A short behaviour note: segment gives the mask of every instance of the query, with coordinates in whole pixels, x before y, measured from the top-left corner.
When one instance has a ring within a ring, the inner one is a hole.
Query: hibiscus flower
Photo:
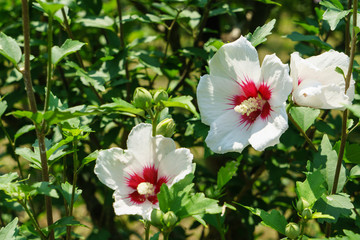
[[[192,161],[193,157],[189,150],[184,148],[176,149],[175,143],[172,139],[161,136],[152,137],[152,125],[143,123],[134,127],[130,133],[127,142],[128,149],[124,150],[120,148],[113,148],[101,151],[96,161],[95,172],[100,181],[115,191],[113,196],[115,200],[113,205],[116,215],[131,214],[141,215],[145,219],[150,220],[151,211],[155,208],[159,208],[157,196],[163,183],[169,186],[182,179],[188,174],[192,172]]]
[[[210,74],[201,77],[197,90],[198,103],[201,115],[202,122],[210,126],[210,131],[205,141],[210,149],[216,153],[235,152],[241,152],[249,143],[255,150],[262,151],[267,147],[272,146],[278,143],[280,137],[288,127],[287,115],[285,109],[285,103],[292,88],[292,81],[289,75],[289,70],[287,65],[283,64],[279,58],[274,54],[265,56],[262,67],[260,67],[257,51],[244,37],[241,37],[232,43],[224,44],[212,58],[209,63],[210,70]]]
[[[290,62],[291,76],[293,80],[293,100],[297,105],[323,109],[345,109],[344,105],[352,104],[351,103],[354,97],[354,80],[351,79],[349,88],[345,95],[345,81],[343,75],[335,71],[336,67],[340,67],[346,75],[349,64],[349,57],[343,53],[331,50],[320,55],[304,59],[300,57],[298,52],[292,53]]]

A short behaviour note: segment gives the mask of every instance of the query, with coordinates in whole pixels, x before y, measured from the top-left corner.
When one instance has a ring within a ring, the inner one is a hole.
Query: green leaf
[[[343,232],[346,233],[344,234],[350,238],[347,240],[356,240],[360,239],[360,235],[349,230],[344,229]]]
[[[163,75],[163,74],[160,67],[161,67],[161,64],[158,57],[154,56],[151,56],[148,54],[141,53],[138,57],[139,57],[140,62],[147,67],[151,68],[153,71],[159,75]]]
[[[353,178],[359,178],[360,176],[360,165],[357,165],[353,167],[350,172],[350,176],[348,177]]]
[[[252,44],[255,47],[262,43],[266,41],[267,39],[266,37],[271,34],[272,29],[273,29],[276,22],[276,20],[274,19],[269,22],[265,24],[261,27],[257,27],[252,35],[251,33],[250,33],[246,35],[246,37]]]
[[[16,66],[18,66],[17,65],[21,59],[22,53],[20,48],[16,41],[12,38],[1,32],[0,35],[0,54],[2,55],[10,61]]]
[[[33,152],[31,149],[24,147],[22,148],[16,148],[15,151],[16,154],[19,155],[33,164],[30,166],[33,167],[37,169],[41,169],[41,167],[40,154],[38,153]]]
[[[40,5],[41,9],[50,16],[53,17],[55,13],[63,7],[64,7],[64,4],[53,2],[47,2],[43,0],[36,0]]]
[[[19,231],[17,226],[18,220],[17,216],[15,219],[14,219],[8,224],[0,229],[0,239],[9,240],[15,240],[17,235]]]
[[[318,36],[312,35],[304,35],[298,32],[293,32],[289,35],[287,35],[287,38],[291,39],[293,41],[300,41],[309,42],[325,50],[329,50],[332,49],[332,46],[327,43],[322,41]]]
[[[236,173],[240,163],[239,161],[228,161],[225,166],[221,167],[219,171],[218,170],[217,181],[217,185],[219,189],[223,188],[223,187],[226,183],[232,179],[232,178]]]
[[[152,42],[160,37],[158,36],[148,36],[141,38],[137,38],[132,41],[127,47],[130,49],[140,44],[144,43],[148,43]]]
[[[290,113],[291,115],[304,132],[312,125],[320,113],[320,110],[307,107],[293,107],[291,108],[290,109]]]
[[[360,106],[359,104],[355,104],[353,105],[348,105],[346,106],[348,110],[349,109],[356,117],[360,118]]]
[[[281,4],[275,1],[269,0],[257,0],[255,1],[261,2],[267,4],[271,4],[275,5],[282,6]]]
[[[201,15],[196,11],[184,10],[179,14],[178,18],[182,20],[187,19],[188,25],[189,25],[191,29],[195,29],[198,25],[199,24],[201,19]]]
[[[323,214],[320,212],[316,212],[312,214],[312,218],[315,219],[325,218],[328,219],[336,219],[332,216],[327,214]]]
[[[321,222],[325,221],[331,223],[336,223],[338,219],[341,215],[345,217],[347,217],[352,213],[351,209],[355,208],[351,202],[350,196],[344,193],[340,193],[340,194],[326,196],[326,195],[322,196],[322,198],[315,204],[314,208],[321,213],[330,215],[334,217],[334,219],[320,219],[319,222]]]
[[[167,101],[162,101],[165,107],[178,107],[186,109],[193,113],[197,118],[199,118],[199,114],[197,112],[195,107],[192,103],[191,100],[194,99],[190,96],[182,96],[178,97],[172,98]]]
[[[4,113],[6,111],[7,107],[8,106],[6,101],[0,100],[0,119],[1,117]]]
[[[39,124],[41,123],[43,119],[43,115],[42,112],[38,112],[34,113],[30,111],[24,111],[19,110],[12,112],[8,113],[8,115],[12,115],[18,118],[22,118],[25,117],[31,120],[35,123]]]
[[[105,104],[100,106],[99,109],[105,110],[106,112],[111,113],[120,112],[120,113],[132,116],[138,115],[139,116],[145,117],[145,111],[141,109],[137,108],[135,108],[135,106],[119,98],[113,98],[114,103]]]
[[[321,156],[325,156],[325,158],[320,158],[320,161],[322,161],[322,165],[325,166],[325,170],[320,170],[325,174],[326,180],[328,187],[328,192],[331,192],[334,182],[335,174],[338,158],[336,151],[333,148],[329,140],[328,135],[324,134],[321,144],[321,150],[320,152]],[[345,184],[346,180],[346,170],[342,163],[338,182],[337,190],[336,193],[340,192],[343,188]],[[323,161],[325,160],[326,162]]]
[[[38,195],[36,194],[46,195],[55,198],[59,198],[59,196],[57,192],[54,187],[47,182],[39,182],[34,184],[30,187],[34,188],[34,192],[31,193],[31,195]]]
[[[97,150],[91,153],[82,160],[82,166],[84,166],[97,159],[98,153],[99,155],[99,150]]]
[[[360,164],[360,144],[356,144],[357,143],[353,144],[346,144],[345,154],[346,156],[346,163]]]
[[[15,172],[10,172],[12,173],[7,173],[0,176],[0,184],[6,184],[10,183],[14,180],[18,178],[18,174]]]
[[[261,209],[257,208],[253,208],[245,206],[244,206],[240,204],[240,205],[249,210],[255,215],[259,216],[263,221],[262,223],[267,226],[272,228],[284,235],[285,235],[285,228],[287,224],[286,218],[279,211],[274,209],[269,213]]]
[[[63,195],[65,199],[69,206],[71,204],[71,200],[72,196],[73,187],[70,183],[66,182],[61,184],[61,187],[60,191],[62,195]],[[81,194],[82,192],[82,190],[76,187],[75,189],[74,200],[72,201],[76,202],[76,201]]]
[[[15,133],[14,140],[15,143],[17,139],[24,134],[29,133],[27,132],[31,131],[35,129],[35,126],[33,125],[26,125],[22,127]]]
[[[327,9],[323,15],[323,20],[325,20],[329,23],[330,27],[330,28],[333,32],[336,28],[341,19],[345,18],[351,10],[340,11],[336,9]]]
[[[72,216],[67,216],[69,217],[64,217],[60,219],[53,224],[48,227],[48,231],[50,231],[57,228],[60,228],[68,226],[80,226],[87,227],[84,225],[79,223],[81,222],[74,220],[74,217]]]
[[[323,185],[323,184],[325,180],[319,170],[308,174],[306,180],[303,182],[296,182],[296,188],[297,194],[299,198],[301,197],[305,199],[310,205],[313,205],[326,191]]]
[[[106,73],[102,71],[93,71],[87,72],[82,69],[78,69],[76,72],[76,75],[79,76],[82,83],[87,86],[92,86],[97,90],[101,92],[105,91],[105,87],[104,86],[106,82],[110,80],[110,76]]]
[[[152,236],[151,236],[150,240],[158,240],[160,236],[160,233],[162,232],[157,232],[157,233]]]
[[[113,24],[114,26],[114,20],[111,18],[107,16],[97,17],[93,16],[95,17],[88,17],[82,18],[76,22],[82,23],[85,27],[93,27],[107,29],[113,31],[114,31]]]
[[[51,148],[47,150],[46,155],[47,153],[47,158],[52,161],[51,156],[62,147],[66,144],[74,140],[75,139],[71,136],[64,139],[63,139],[57,143],[50,147]]]
[[[53,46],[52,49],[52,63],[55,65],[57,65],[59,61],[63,60],[62,59],[70,54],[75,52],[81,49],[81,48],[85,43],[80,42],[76,40],[67,39],[60,48],[57,46]]]
[[[329,0],[324,0],[320,2],[320,5],[325,6],[327,8],[340,10],[344,10],[344,7],[343,6],[339,0],[333,0],[327,1]]]

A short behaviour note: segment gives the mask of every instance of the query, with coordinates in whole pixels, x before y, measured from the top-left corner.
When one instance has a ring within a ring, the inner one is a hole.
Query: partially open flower
[[[335,70],[338,66],[346,75],[349,64],[349,57],[343,53],[331,50],[320,55],[311,57],[306,59],[301,58],[297,52],[291,54],[291,60],[290,64],[291,72],[291,76],[293,80],[293,92],[292,94],[293,100],[297,105],[323,109],[345,109],[344,105],[351,104],[354,97],[354,81],[351,77],[350,85],[345,95],[345,83],[344,76]]]
[[[95,165],[95,173],[102,183],[115,190],[114,195],[115,201],[113,205],[116,215],[131,214],[136,214],[140,215],[145,219],[150,220],[150,216],[153,209],[158,207],[158,201],[157,196],[163,183],[169,186],[182,179],[188,174],[192,172],[192,155],[188,149],[183,148],[177,149],[173,140],[159,135],[152,138],[152,125],[142,123],[133,128],[129,135],[127,143],[128,150],[124,150],[120,148],[113,148],[106,150],[100,152]]]
[[[280,137],[288,127],[285,103],[291,91],[292,87],[288,66],[282,63],[280,59],[274,54],[265,56],[261,69],[256,49],[243,37],[231,43],[224,44],[209,62],[210,68],[210,74],[201,77],[197,90],[198,101],[202,122],[210,126],[210,131],[205,141],[210,149],[217,153],[223,153],[232,151],[241,152],[247,145],[251,144],[254,149],[261,151],[267,147],[272,146],[279,142]]]

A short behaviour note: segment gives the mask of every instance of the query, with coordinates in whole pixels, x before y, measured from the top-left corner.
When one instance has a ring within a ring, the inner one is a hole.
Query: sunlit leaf
[[[304,132],[312,125],[320,113],[320,111],[321,110],[307,107],[293,107],[290,109],[290,113],[293,118],[301,128]]]
[[[21,59],[22,53],[20,48],[16,41],[2,32],[0,34],[0,54],[2,55],[10,61],[16,66],[18,66],[17,65]]]
[[[72,53],[73,53],[81,49],[81,48],[85,43],[80,42],[76,40],[67,39],[61,47],[55,46],[52,47],[52,63],[55,65],[65,57]]]
[[[276,22],[276,20],[274,19],[260,27],[257,27],[252,35],[250,32],[246,37],[251,43],[254,47],[255,47],[262,43],[266,41],[267,39],[266,37],[271,34],[272,29],[273,29]]]
[[[15,219],[14,219],[8,224],[0,229],[0,239],[9,240],[15,240],[17,235],[19,231],[17,226],[18,220],[17,216]]]

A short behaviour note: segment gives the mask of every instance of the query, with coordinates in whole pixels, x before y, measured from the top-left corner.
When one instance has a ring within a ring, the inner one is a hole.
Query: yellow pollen
[[[155,189],[154,185],[148,182],[144,182],[140,183],[137,187],[137,192],[141,195],[154,195],[155,193]]]
[[[242,104],[236,106],[234,109],[237,112],[243,115],[245,115],[246,114],[248,116],[253,112],[261,109],[263,104],[263,100],[258,98],[254,98],[252,97],[245,100],[241,103]]]

